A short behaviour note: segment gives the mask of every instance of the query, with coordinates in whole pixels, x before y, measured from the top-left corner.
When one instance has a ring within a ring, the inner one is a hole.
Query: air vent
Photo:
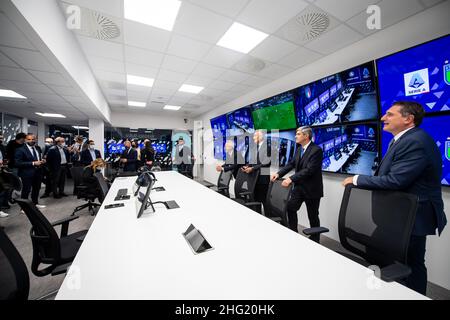
[[[311,12],[296,17],[296,21],[300,26],[302,34],[303,41],[309,41],[314,39],[318,37],[326,31],[330,25],[330,19],[326,13]]]
[[[233,67],[234,69],[242,72],[251,73],[257,73],[264,69],[266,67],[266,63],[263,60],[259,59],[249,56],[245,56],[245,57],[236,63]]]

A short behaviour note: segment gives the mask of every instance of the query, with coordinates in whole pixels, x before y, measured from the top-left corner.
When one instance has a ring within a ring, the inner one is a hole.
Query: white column
[[[38,137],[37,144],[42,147],[44,147],[45,143],[46,133],[46,126],[44,122],[38,122]]]
[[[104,121],[100,119],[89,119],[89,139],[94,140],[96,149],[100,150],[102,157],[104,157]]]
[[[25,133],[26,135],[28,132],[28,118],[22,118],[22,123],[21,121],[22,127],[21,132]]]

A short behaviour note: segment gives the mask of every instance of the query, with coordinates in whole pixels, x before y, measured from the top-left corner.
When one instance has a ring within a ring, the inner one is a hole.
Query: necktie
[[[301,160],[304,154],[304,148],[302,147],[300,147],[300,158]]]
[[[39,160],[35,149],[36,148],[32,147],[32,152],[34,160],[37,161]]]
[[[396,140],[393,138],[390,142],[388,146],[388,150],[387,148],[388,152],[394,144],[395,144]]]

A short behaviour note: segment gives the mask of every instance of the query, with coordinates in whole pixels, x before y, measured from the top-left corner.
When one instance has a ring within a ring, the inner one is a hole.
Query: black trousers
[[[31,199],[34,204],[38,204],[38,199],[42,181],[42,173],[41,169],[35,169],[35,172],[33,176],[23,177],[21,177],[22,183],[21,199],[28,199],[31,191]]]
[[[269,184],[256,184],[255,186],[254,195],[254,199],[256,202],[260,202],[263,204],[265,216],[266,216],[270,217],[270,213],[268,207],[266,203],[267,198],[267,194],[269,186]]]
[[[56,196],[60,195],[64,193],[65,181],[66,176],[67,172],[67,166],[63,164],[60,168],[52,171],[52,187],[53,195]]]
[[[306,203],[307,209],[308,218],[310,223],[310,227],[319,227],[320,225],[319,214],[320,198],[316,199],[307,199],[297,192],[293,191],[287,205],[287,209],[289,228],[294,231],[298,233],[298,221],[297,212],[300,208],[304,201]],[[320,238],[320,235],[314,235],[309,238],[314,241],[319,242]]]
[[[44,172],[43,174],[45,178],[45,189],[44,193],[45,195],[49,195],[53,190],[52,189],[52,176],[50,170],[47,168],[43,168]]]
[[[427,269],[425,265],[426,238],[426,236],[418,236],[412,235],[410,239],[408,250],[407,264],[411,268],[412,272],[410,276],[406,280],[405,285],[411,289],[415,291],[424,295],[426,294],[427,282]]]

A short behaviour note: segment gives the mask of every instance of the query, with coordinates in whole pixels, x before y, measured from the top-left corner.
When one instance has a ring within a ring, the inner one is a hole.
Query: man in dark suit
[[[131,142],[128,140],[124,142],[125,147],[125,151],[121,154],[120,161],[123,166],[123,171],[126,172],[136,172],[137,170],[137,151],[133,148],[131,146]]]
[[[41,198],[45,198],[49,197],[51,192],[52,192],[52,186],[51,173],[48,167],[48,166],[47,162],[42,168],[43,172],[43,178],[45,185],[45,189],[44,193],[41,197]],[[49,137],[45,139],[45,145],[44,150],[42,155],[44,160],[45,159],[46,159],[48,151],[50,150],[50,148],[54,146],[54,143],[52,138]]]
[[[344,186],[351,184],[370,189],[393,190],[399,190],[419,196],[419,205],[416,213],[416,217],[408,249],[407,260],[412,273],[406,281],[406,285],[410,288],[425,295],[427,284],[427,271],[425,263],[426,236],[435,234],[437,228],[439,236],[447,223],[444,211],[441,191],[442,157],[432,137],[419,128],[425,113],[422,106],[416,102],[402,101],[394,104],[381,119],[384,124],[383,130],[391,133],[394,137],[391,142],[387,152],[374,176],[366,176],[362,175],[346,178],[343,183]]]
[[[26,134],[22,132],[16,135],[15,140],[10,140],[7,145],[6,147],[6,151],[8,163],[8,167],[10,168],[13,173],[17,175],[18,171],[18,169],[15,165],[15,152],[17,148],[22,147],[25,142]]]
[[[193,156],[190,147],[186,146],[183,137],[179,137],[175,152],[174,162],[177,166],[178,171],[181,172],[186,172],[190,171]]]
[[[45,206],[38,205],[38,198],[42,180],[42,166],[45,162],[42,157],[42,153],[40,147],[36,145],[36,137],[32,134],[27,134],[25,140],[25,144],[21,147],[16,149],[15,154],[15,165],[18,170],[18,175],[22,181],[22,186],[21,199],[28,199],[31,190],[31,198],[33,203],[38,207],[44,208]]]
[[[89,140],[88,143],[89,144],[87,149],[86,149],[81,152],[80,161],[81,165],[84,166],[90,165],[92,161],[98,158],[102,158],[99,150],[95,149],[95,143],[93,140]]]
[[[249,174],[255,171],[260,171],[255,187],[255,193],[254,197],[255,201],[262,203],[264,208],[264,213],[267,217],[270,215],[268,208],[266,204],[267,193],[270,181],[271,152],[266,140],[264,132],[261,130],[256,130],[253,136],[253,146],[250,147],[248,164],[247,164],[241,168],[245,173]]]
[[[56,145],[50,148],[47,154],[47,163],[52,176],[53,195],[56,200],[64,196],[68,196],[64,192],[66,173],[67,175],[67,170],[70,159],[69,151],[65,147],[65,139],[61,137],[55,138]]]
[[[289,226],[293,231],[298,232],[298,221],[297,212],[304,201],[306,203],[309,222],[311,227],[320,227],[319,212],[320,200],[323,195],[322,164],[323,156],[323,152],[321,148],[312,142],[313,130],[308,127],[299,127],[296,132],[296,142],[298,146],[295,155],[291,161],[277,173],[271,176],[271,180],[273,181],[285,175],[293,169],[295,173],[283,181],[282,186],[287,187],[293,183],[294,187],[289,201],[287,207]],[[314,241],[319,242],[321,235],[316,235],[309,238]]]
[[[234,178],[236,178],[239,169],[244,165],[245,165],[245,161],[244,158],[241,153],[234,149],[234,143],[232,140],[228,140],[225,145],[226,154],[226,158],[225,163],[221,165],[219,163],[216,167],[216,171],[220,172],[222,171],[226,172],[231,171]]]

